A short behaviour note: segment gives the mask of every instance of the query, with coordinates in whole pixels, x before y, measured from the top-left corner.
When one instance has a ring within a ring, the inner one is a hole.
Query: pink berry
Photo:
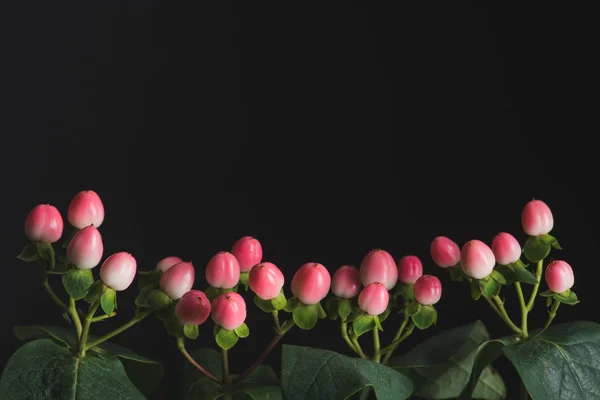
[[[383,284],[387,290],[391,290],[396,285],[398,278],[398,271],[396,263],[391,255],[387,251],[380,249],[371,250],[364,258],[359,269],[361,281],[364,286],[374,282],[379,282]]]
[[[244,323],[247,313],[246,308],[246,304],[242,296],[235,292],[231,292],[222,294],[213,299],[211,307],[211,317],[215,324],[220,326],[225,329],[230,330],[236,329]]]
[[[171,256],[164,258],[159,261],[156,266],[156,269],[160,269],[163,273],[167,271],[169,269],[176,264],[183,262],[184,261],[180,258],[176,256]]]
[[[261,262],[263,256],[263,252],[261,244],[257,239],[250,236],[245,236],[236,241],[232,247],[231,253],[235,256],[239,264],[241,273],[250,271],[253,267]]]
[[[356,297],[361,290],[362,286],[360,278],[360,272],[355,266],[345,265],[337,269],[333,275],[331,285],[331,290],[336,297],[350,299]]]
[[[104,220],[105,215],[104,206],[100,198],[97,193],[91,190],[85,190],[78,193],[71,201],[68,207],[68,220],[71,225],[78,229],[82,229],[90,225],[94,225],[97,229],[100,227]]]
[[[428,305],[434,305],[440,300],[442,292],[442,286],[440,281],[437,277],[430,275],[423,275],[415,282],[414,287],[414,291],[415,299],[419,304],[427,306]]]
[[[197,290],[191,290],[186,292],[177,303],[175,309],[175,314],[181,324],[200,325],[206,321],[211,311],[211,304],[204,292]]]
[[[100,271],[100,278],[105,285],[116,291],[122,291],[128,288],[132,283],[136,273],[137,264],[135,258],[130,254],[126,252],[118,252],[107,258],[102,265]]]
[[[553,228],[554,222],[552,213],[547,204],[540,200],[532,200],[525,205],[521,217],[522,227],[525,233],[530,236],[537,236],[549,233]]]
[[[25,221],[25,232],[27,237],[33,241],[49,243],[53,243],[59,240],[63,232],[63,220],[58,210],[54,206],[47,204],[40,204],[33,208],[29,213]]]
[[[557,293],[562,293],[571,288],[574,284],[574,274],[572,268],[567,262],[559,260],[553,260],[548,266],[545,272],[545,279],[548,286],[551,291]]]
[[[94,268],[100,263],[103,253],[103,243],[101,234],[95,226],[90,225],[77,232],[69,244],[66,251],[69,262],[74,265],[79,269],[85,270]]]
[[[516,238],[508,233],[502,232],[495,236],[492,242],[492,250],[498,264],[507,265],[514,263],[520,258],[522,250],[520,245]]]
[[[423,274],[423,266],[421,260],[417,256],[409,255],[401,258],[398,263],[398,279],[402,282],[408,284],[414,284]]]
[[[250,271],[249,276],[249,280],[248,282],[251,289],[258,297],[264,300],[269,300],[277,297],[280,293],[285,281],[284,275],[277,266],[269,262],[264,262],[254,266]]]
[[[383,313],[387,308],[389,301],[389,292],[382,283],[375,282],[368,285],[361,290],[358,296],[358,304],[361,310],[372,316],[377,316]]]
[[[206,279],[209,285],[215,288],[229,289],[234,287],[238,284],[240,277],[240,266],[238,261],[232,253],[222,251],[213,256],[209,261],[206,267]]]
[[[182,262],[173,266],[161,275],[160,282],[160,289],[167,294],[171,299],[175,300],[180,298],[193,287],[195,277],[195,269],[191,262]]]
[[[327,269],[322,264],[311,262],[303,265],[297,270],[292,280],[291,287],[292,294],[302,303],[308,305],[317,304],[328,294],[331,284],[331,277]]]
[[[471,240],[464,245],[461,251],[461,256],[460,260],[463,271],[468,276],[475,279],[482,279],[490,275],[494,268],[496,262],[494,254],[488,245],[478,240]]]
[[[432,242],[430,246],[430,254],[435,264],[442,268],[452,267],[458,264],[460,260],[460,249],[457,243],[456,243],[447,237],[443,236],[437,236]]]

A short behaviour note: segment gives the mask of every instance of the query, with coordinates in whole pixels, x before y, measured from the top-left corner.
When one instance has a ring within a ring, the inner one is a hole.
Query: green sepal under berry
[[[351,299],[340,298],[336,297],[331,297],[326,301],[326,305],[325,309],[330,320],[335,320],[339,317],[342,321],[346,321],[352,313],[353,309],[353,303]]]
[[[77,269],[73,269],[66,274],[62,276],[62,282],[64,287],[67,292],[72,298],[76,300],[80,300],[86,297],[87,293],[90,288],[95,282],[93,276],[92,271],[88,269],[84,270]]]
[[[446,268],[449,271],[451,279],[456,282],[461,282],[468,279],[468,277],[464,272],[460,264],[460,263],[454,266]]]
[[[249,287],[249,271],[245,272],[241,272],[239,281],[243,286],[245,291],[248,291]]]
[[[105,293],[109,289],[101,280],[97,280],[89,287],[87,294],[84,299],[88,303],[93,303],[101,299]]]
[[[41,259],[48,262],[48,269],[53,269],[55,266],[56,258],[55,251],[52,244],[43,242],[35,242],[37,249],[38,254]]]
[[[376,328],[377,324],[374,317],[365,313],[362,314],[352,321],[352,330],[355,336],[358,337]]]
[[[499,294],[503,285],[495,279],[490,276],[484,279],[478,280],[480,291],[482,296],[487,299],[491,299]],[[496,272],[498,271],[493,271]]]
[[[399,281],[396,285],[393,290],[393,296],[391,297],[401,297],[406,301],[412,301],[414,298],[414,285],[412,284],[407,284]]]
[[[135,305],[139,307],[152,308],[150,309],[159,310],[165,308],[171,305],[173,301],[168,295],[158,288],[154,288],[150,286],[146,286],[145,288],[141,290],[135,300]]]
[[[238,288],[238,285],[234,286],[236,287],[224,289],[225,288],[217,288],[210,286],[204,290],[205,295],[206,295],[208,300],[212,302],[212,300],[222,294],[233,292],[237,292]]]
[[[108,315],[113,313],[113,312],[117,307],[117,294],[115,290],[108,288],[105,292],[101,298],[100,302],[102,310]]]
[[[309,330],[313,328],[322,314],[319,308],[322,310],[319,303],[311,305],[307,305],[300,303],[292,312],[292,317],[294,321],[298,327],[304,330]],[[323,309],[325,317],[327,316]]]
[[[183,326],[183,332],[185,336],[186,337],[193,340],[197,339],[199,335],[199,329],[198,325],[190,324],[186,324],[184,325]]]
[[[537,236],[530,236],[525,243],[523,248],[523,252],[526,258],[531,262],[538,262],[546,258],[549,254],[552,248],[559,250],[563,250],[556,238],[549,234]]]
[[[302,305],[302,303],[295,297],[290,297],[287,301],[285,306],[284,306],[283,310],[289,313],[291,313],[296,309]]]
[[[575,292],[570,289],[562,293],[557,293],[550,291],[552,290],[547,290],[539,294],[539,296],[544,297],[552,298],[557,301],[569,305],[575,305],[580,302]]]
[[[239,337],[235,330],[228,330],[221,327],[218,327],[217,331],[216,329],[215,340],[219,347],[224,350],[229,350],[237,344]]]
[[[254,298],[254,302],[256,306],[266,313],[270,313],[284,309],[287,303],[283,290],[281,290],[279,295],[274,298],[269,300],[265,300],[255,295]]]
[[[430,305],[424,306],[426,305],[421,305],[417,313],[411,317],[412,321],[417,328],[421,330],[424,330],[437,323],[438,313],[434,306]]]
[[[163,273],[161,269],[153,269],[155,270],[143,271],[137,271],[138,276],[137,285],[139,290],[141,290],[147,287],[155,288],[159,288],[160,283],[160,279]]]

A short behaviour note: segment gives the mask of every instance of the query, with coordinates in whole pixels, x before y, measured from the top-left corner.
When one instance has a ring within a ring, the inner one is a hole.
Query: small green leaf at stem
[[[437,322],[437,311],[433,306],[429,305],[427,306],[422,306],[418,314],[412,316],[412,320],[414,324],[418,329],[423,330],[428,328]]]
[[[301,302],[295,297],[289,297],[291,298],[287,299],[287,302],[283,310],[289,313],[293,312],[295,309],[301,306]]]
[[[358,337],[376,328],[376,322],[374,317],[369,315],[365,314],[352,321],[352,327],[354,334]]]
[[[215,340],[217,344],[220,348],[224,350],[228,350],[235,346],[239,339],[238,336],[234,330],[228,330],[221,327],[218,332],[215,336]]]
[[[406,308],[405,313],[410,317],[417,315],[421,310],[422,306],[418,302],[414,301],[413,300]]]
[[[239,327],[234,330],[236,334],[239,338],[245,338],[249,336],[249,330],[248,326],[244,323],[242,323]]]
[[[73,269],[68,273],[62,276],[62,280],[64,288],[71,297],[76,300],[80,300],[84,298],[87,294],[89,289],[94,283],[94,279],[91,270],[87,270]]]
[[[505,285],[507,284],[507,282],[505,278],[500,272],[496,270],[492,270],[490,277],[499,283]]]
[[[313,328],[316,324],[318,320],[319,316],[319,312],[316,305],[309,305],[301,304],[292,311],[292,317],[294,321],[298,327],[304,330],[309,330]]]
[[[117,307],[117,294],[115,290],[108,288],[102,296],[101,299],[101,307],[105,314],[112,314]]]
[[[40,259],[40,257],[38,253],[37,246],[35,242],[30,242],[23,248],[19,255],[17,255],[17,258],[25,262],[31,262],[36,261]]]
[[[283,289],[282,289],[277,297],[274,298],[269,300],[273,308],[278,311],[284,309],[287,303],[287,300],[284,293],[283,294]]]
[[[185,324],[183,327],[183,331],[185,336],[186,337],[193,340],[198,338],[199,334],[199,329],[198,325],[189,324]]]

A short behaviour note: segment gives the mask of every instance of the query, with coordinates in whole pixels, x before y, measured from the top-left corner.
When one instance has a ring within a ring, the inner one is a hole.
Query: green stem
[[[539,289],[543,267],[543,260],[539,260],[541,261],[538,261],[535,275],[538,281],[538,283],[534,286],[529,300],[527,304],[527,310],[530,311],[533,309],[534,304]]]
[[[392,341],[392,344],[398,342],[402,336],[402,334],[409,320],[409,316],[405,314],[405,315],[401,324],[397,332]],[[382,362],[384,365],[388,362],[397,346],[397,345],[392,347],[392,351],[391,349],[385,356]]]
[[[82,357],[85,356],[87,348],[86,349],[86,344],[89,332],[93,317],[100,305],[100,301],[96,301],[91,305],[88,313],[84,319],[83,329],[79,339],[78,348],[78,357]]]
[[[116,316],[116,312],[114,312],[110,314],[106,314],[96,317],[95,316],[92,320],[93,323],[107,319]]]
[[[67,311],[73,321],[74,324],[76,329],[77,337],[78,341],[81,337],[82,331],[82,325],[81,320],[75,306],[75,301],[72,297],[71,299],[70,297],[69,304]]]
[[[184,338],[178,338],[177,341],[179,351],[183,354],[186,358],[195,368],[209,379],[219,384],[221,383],[220,379],[216,377],[209,372],[202,366],[194,360],[192,356],[188,353],[185,347]]]
[[[561,303],[558,301],[554,300],[550,311],[548,319],[545,324],[543,330],[545,330],[549,327],[556,315],[558,309]]]
[[[368,360],[369,358],[370,357],[366,356],[361,347],[359,341],[358,343],[358,338],[354,335],[352,335],[351,338],[350,337],[352,343],[356,349],[358,355],[363,359],[364,359]]]
[[[374,352],[373,361],[380,364],[381,360],[380,345],[379,330],[376,325],[373,329],[373,344]]]
[[[241,374],[236,377],[233,381],[234,384],[244,379],[250,375],[254,370],[264,362],[270,353],[275,347],[279,341],[291,328],[295,326],[293,319],[288,319],[281,327],[280,331],[271,341],[267,346],[263,352],[255,362],[247,369]]]
[[[276,310],[272,312],[273,317],[274,321],[275,328],[277,332],[279,332],[281,331],[281,327],[278,315],[278,311]]]
[[[48,280],[43,280],[43,285],[46,290],[54,302],[60,307],[64,310],[68,310],[68,306],[58,297],[49,284]]]
[[[350,339],[349,335],[348,334],[348,328],[347,323],[340,319],[341,323],[340,325],[341,335],[344,340],[351,349],[354,352],[358,354],[358,353],[356,348]]]
[[[517,293],[518,299],[521,309],[521,327],[523,337],[528,337],[528,313],[529,311],[525,303],[523,292],[521,286],[519,282],[515,282],[515,286]]]
[[[221,353],[222,369],[222,378],[223,384],[227,384],[231,383],[231,380],[229,374],[229,372],[228,351],[226,349],[222,349]]]
[[[501,318],[507,325],[511,329],[516,333],[520,335],[522,332],[520,328],[515,324],[509,316],[501,300],[498,296],[494,296],[493,299],[497,308],[495,309]],[[488,302],[492,302],[488,300]]]
[[[106,341],[128,329],[145,318],[151,314],[152,310],[146,310],[142,311],[136,312],[136,315],[129,321],[120,327],[90,343],[86,345],[86,350],[93,347],[98,345]]]
[[[415,325],[411,323],[406,329],[403,335],[397,340],[393,342],[392,343],[381,350],[381,354],[389,354],[394,351],[395,351],[398,346],[407,338],[411,335],[415,327]],[[386,361],[384,358],[383,364],[385,364],[389,361],[389,357],[388,356]]]

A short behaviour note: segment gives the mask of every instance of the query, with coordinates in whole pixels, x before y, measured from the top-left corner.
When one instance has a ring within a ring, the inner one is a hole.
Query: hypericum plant
[[[162,366],[108,340],[151,315],[161,320],[187,365],[182,392],[168,397],[175,399],[340,399],[353,398],[408,399],[411,395],[426,399],[471,398],[490,400],[506,398],[506,388],[500,376],[488,365],[503,352],[514,363],[534,399],[588,398],[600,390],[598,364],[600,332],[596,324],[581,322],[564,326],[549,327],[561,303],[575,304],[573,271],[565,261],[552,261],[543,269],[551,248],[561,248],[549,233],[554,223],[549,207],[537,200],[527,205],[523,214],[523,228],[529,236],[523,250],[527,259],[537,264],[533,273],[521,260],[521,246],[513,236],[503,232],[493,239],[491,248],[480,240],[470,240],[461,249],[453,240],[440,236],[431,242],[431,256],[435,264],[449,271],[453,280],[469,282],[474,299],[485,299],[515,335],[490,341],[487,331],[480,321],[438,333],[400,355],[393,356],[408,336],[436,325],[439,316],[435,307],[442,297],[442,284],[436,276],[425,274],[422,260],[414,254],[395,259],[384,249],[369,250],[358,268],[346,263],[332,273],[319,262],[307,262],[294,272],[286,296],[286,277],[275,263],[264,260],[261,242],[252,236],[243,236],[227,251],[219,251],[208,261],[203,271],[208,287],[196,289],[196,266],[175,255],[160,259],[152,269],[139,270],[135,257],[124,250],[104,258],[103,238],[99,229],[104,220],[104,205],[95,191],[82,191],[73,198],[67,210],[68,220],[73,229],[60,247],[54,244],[64,235],[61,213],[52,205],[37,205],[26,218],[25,232],[30,241],[17,258],[38,265],[42,285],[59,308],[69,326],[15,327],[16,336],[29,341],[10,357],[0,380],[1,399],[43,398],[78,399],[143,399],[155,390],[163,373]],[[323,349],[283,344],[281,374],[263,363],[290,329],[309,331],[319,324],[325,324],[346,343],[350,356]],[[246,366],[230,365],[229,354],[253,332],[272,332],[247,321],[247,306],[256,306],[272,319],[273,338],[252,364]],[[94,335],[92,327],[117,315],[117,293],[130,288],[137,275],[138,291],[133,318],[103,335]],[[526,318],[538,296],[547,297],[549,320],[541,330],[529,331]],[[513,322],[505,309],[501,291],[506,286],[514,286],[522,309],[520,325]],[[48,281],[51,276],[61,276],[64,293],[56,293]],[[547,382],[557,375],[577,386]],[[534,287],[526,303],[521,283]],[[543,274],[550,290],[537,294]],[[188,344],[197,339],[203,347],[189,352]],[[202,330],[215,339],[207,342]],[[577,359],[584,351],[588,352],[585,360]]]

